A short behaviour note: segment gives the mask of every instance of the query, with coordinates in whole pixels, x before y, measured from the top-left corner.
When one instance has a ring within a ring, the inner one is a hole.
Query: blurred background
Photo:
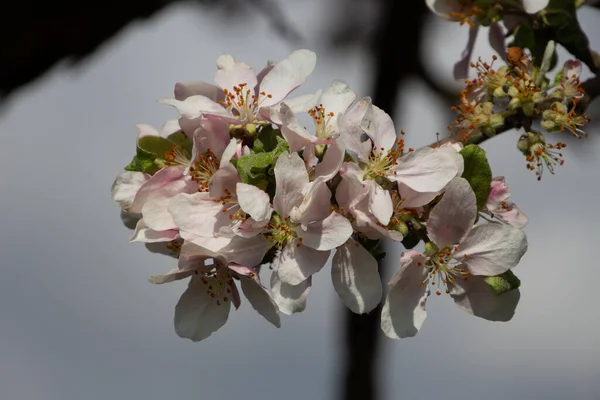
[[[176,112],[154,100],[171,96],[175,81],[213,80],[217,55],[229,53],[259,70],[268,60],[280,60],[296,48],[310,48],[318,54],[317,69],[298,93],[310,93],[342,78],[361,96],[369,95],[396,120],[396,128],[405,130],[410,148],[430,144],[452,119],[449,108],[461,87],[452,81],[452,67],[467,42],[468,28],[437,19],[419,2],[405,9],[400,1],[348,0],[148,1],[142,4],[107,1],[96,7],[83,3],[15,4],[16,12],[4,15],[0,72],[0,248],[2,271],[0,284],[0,399],[94,400],[187,398],[192,399],[383,399],[600,399],[600,320],[597,277],[600,180],[600,126],[589,126],[589,138],[579,142],[563,135],[551,139],[568,142],[565,165],[538,183],[515,146],[520,133],[510,131],[484,143],[494,174],[505,176],[512,190],[512,198],[529,217],[529,250],[515,271],[522,281],[520,303],[512,322],[494,323],[467,315],[444,296],[430,299],[428,319],[417,337],[394,342],[380,334],[375,315],[350,319],[333,289],[327,267],[315,277],[306,312],[282,319],[282,329],[274,329],[245,302],[218,333],[198,344],[177,337],[173,329],[173,310],[186,282],[153,287],[146,278],[174,267],[173,259],[149,253],[142,244],[128,244],[130,233],[120,222],[118,206],[109,197],[113,179],[131,159],[135,149],[136,123],[146,123],[159,127]],[[584,7],[578,13],[594,49],[600,50],[600,10]],[[396,270],[402,247],[389,247],[385,278]],[[492,54],[485,30],[479,37],[474,54],[489,60]],[[561,64],[569,56],[560,49]]]

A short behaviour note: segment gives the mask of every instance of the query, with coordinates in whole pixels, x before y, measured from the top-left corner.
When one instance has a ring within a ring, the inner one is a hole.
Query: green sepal
[[[267,186],[269,182],[269,177],[274,175],[274,166],[277,159],[283,152],[287,151],[289,147],[286,141],[280,137],[276,137],[277,145],[273,150],[268,152],[254,153],[242,156],[236,159],[232,160],[232,164],[237,168],[243,183],[254,185],[264,190]]]
[[[129,165],[124,168],[127,172],[128,171],[144,172],[152,175],[158,170],[158,166],[154,162],[156,157],[152,154],[145,152],[142,150],[138,149],[138,152],[133,158]]]
[[[150,135],[139,138],[137,142],[137,149],[136,154],[129,165],[125,167],[125,171],[136,171],[143,172],[153,175],[159,168],[157,160],[165,160],[165,154],[173,150],[173,146],[178,146],[191,154],[192,150],[192,142],[181,130],[171,134],[166,138],[159,136]]]
[[[464,147],[460,152],[464,160],[464,170],[462,177],[468,181],[476,196],[477,208],[479,210],[485,206],[490,192],[492,177],[492,172],[484,150],[480,147],[474,144],[471,144]]]
[[[521,283],[519,278],[510,270],[509,270],[504,273],[496,276],[484,277],[484,281],[490,286],[493,292],[497,296],[512,290],[519,288]]]

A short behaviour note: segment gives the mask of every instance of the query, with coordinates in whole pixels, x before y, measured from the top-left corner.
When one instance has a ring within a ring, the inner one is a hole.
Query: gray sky
[[[217,55],[228,52],[258,69],[269,59],[280,59],[294,49],[272,31],[264,19],[256,16],[228,24],[209,12],[201,13],[188,6],[171,7],[154,19],[133,24],[77,69],[61,66],[14,96],[0,120],[0,244],[4,274],[0,282],[0,396],[4,399],[77,400],[194,398],[201,399],[331,399],[337,392],[343,367],[338,346],[342,333],[342,306],[333,289],[327,268],[316,276],[306,312],[283,319],[283,328],[276,330],[244,303],[221,330],[200,344],[178,338],[172,327],[173,308],[186,283],[152,286],[146,277],[173,268],[172,259],[148,253],[142,245],[128,244],[129,233],[120,223],[118,206],[110,200],[110,186],[117,173],[129,162],[135,148],[136,124],[147,123],[158,127],[175,112],[153,100],[170,95],[177,80],[212,80]],[[566,164],[540,182],[525,170],[523,157],[514,149],[519,133],[507,133],[485,144],[495,175],[505,175],[516,203],[529,215],[529,250],[515,271],[522,280],[522,297],[515,317],[510,323],[490,323],[460,311],[448,297],[432,298],[428,306],[429,316],[417,338],[399,341],[385,340],[380,380],[386,400],[442,397],[446,399],[595,399],[600,388],[600,329],[596,275],[599,218],[597,211],[600,142],[595,131],[584,144],[574,143],[565,150]],[[398,129],[406,129],[409,146],[416,147],[432,142],[448,123],[422,85],[412,84],[403,88]],[[302,93],[309,93],[337,78],[347,81],[361,96],[369,94],[369,65],[361,53],[330,55],[313,40],[306,44],[318,53],[318,66]],[[445,81],[466,39],[466,30],[440,22],[431,29],[431,42],[437,46],[427,60]],[[320,2],[313,0],[301,4],[288,1],[286,11],[306,33],[320,28],[328,16],[322,13],[316,18]],[[482,34],[477,48],[485,55],[492,55]],[[598,15],[585,14],[584,21],[590,28]]]

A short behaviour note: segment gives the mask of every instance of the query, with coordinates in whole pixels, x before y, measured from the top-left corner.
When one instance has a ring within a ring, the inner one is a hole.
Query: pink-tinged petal
[[[292,209],[303,201],[303,189],[309,182],[309,178],[303,161],[296,152],[291,154],[286,152],[279,156],[274,169],[276,184],[276,190],[273,202],[273,207],[275,211],[283,217],[289,216]]]
[[[476,197],[468,182],[463,178],[455,178],[447,187],[444,195],[442,199],[433,209],[430,214],[427,224],[427,233],[429,237],[440,249],[445,247],[459,244],[465,239],[473,227],[477,214]]]
[[[525,11],[530,14],[534,14],[542,10],[548,6],[549,2],[549,0],[523,0],[523,6]]]
[[[334,177],[340,169],[345,157],[345,149],[343,144],[340,140],[336,140],[336,142],[328,146],[321,162],[317,164],[315,171],[315,177],[323,177],[327,182]]]
[[[291,98],[287,98],[281,104],[285,104],[293,114],[302,112],[306,112],[318,104],[318,101],[321,95],[322,91],[320,88],[316,93],[298,96]],[[259,111],[260,116],[265,120],[271,121],[273,123],[281,126],[283,123],[279,105],[277,104],[267,107],[261,107]]]
[[[146,201],[142,207],[141,213],[147,226],[151,229],[157,231],[162,231],[176,229],[178,228],[172,217],[168,209],[170,203],[174,196],[181,194],[187,194],[197,192],[198,186],[194,181],[188,180],[181,179],[170,182],[154,192]]]
[[[527,250],[528,244],[525,234],[521,230],[508,225],[496,224],[488,224],[475,227],[460,245],[460,251],[453,254],[453,258],[466,264],[469,270],[472,275],[478,275],[493,276],[501,274],[516,266]]]
[[[393,168],[392,172],[387,178],[392,181],[400,182],[419,192],[436,192],[442,190],[450,181],[461,173],[464,168],[464,162],[462,156],[451,148],[444,148],[434,149],[426,147],[407,153],[398,160],[398,165]]]
[[[288,106],[284,102],[280,107],[281,131],[282,135],[289,145],[290,152],[297,152],[309,144],[317,142],[317,138],[309,133],[300,123],[297,118]]]
[[[486,207],[490,212],[494,212],[497,210],[502,208],[502,203],[508,200],[510,196],[510,191],[508,187],[504,181],[504,177],[495,177],[492,181],[490,187],[490,192],[486,203]]]
[[[217,65],[218,69],[215,75],[215,82],[224,90],[228,90],[228,92],[235,94],[234,86],[242,90],[242,98],[246,97],[246,93],[250,93],[247,97],[250,98],[257,83],[257,77],[252,67],[242,62],[236,61],[232,55],[220,55],[217,60]],[[241,88],[240,84],[246,84],[245,88]]]
[[[162,275],[154,275],[149,278],[149,282],[153,284],[162,284],[184,279],[193,275],[195,271],[191,270],[182,270],[178,268],[175,268]]]
[[[235,157],[239,146],[240,140],[233,138],[232,138],[226,148],[225,148],[221,157],[220,168],[223,168],[231,164],[231,159]]]
[[[278,275],[282,282],[291,285],[298,285],[314,274],[321,270],[329,258],[330,251],[319,251],[306,246],[296,239],[294,239],[284,247],[284,248],[278,255],[273,262],[278,271]]]
[[[270,199],[268,194],[255,186],[238,182],[236,186],[236,194],[237,192],[238,203],[243,211],[251,216],[255,221],[261,221],[271,217],[272,209],[270,203]]]
[[[160,136],[160,134],[158,130],[151,126],[146,124],[138,124],[136,126],[138,130],[138,140],[144,137],[149,136]]]
[[[192,153],[195,160],[202,154],[206,153],[209,149],[214,154],[217,159],[221,159],[226,147],[228,146],[231,140],[229,130],[229,124],[226,122],[219,119],[211,118],[206,118],[202,120],[202,125],[193,132],[193,149]]]
[[[251,267],[234,263],[230,263],[229,265],[228,263],[228,268],[233,271],[242,276],[248,277],[249,276],[254,276],[256,273],[256,269]]]
[[[347,210],[351,210],[353,208],[369,193],[369,188],[364,185],[363,182],[364,171],[355,163],[344,162],[339,172],[342,179],[338,185],[335,194],[336,200],[339,206]]]
[[[182,101],[189,97],[196,95],[202,95],[217,103],[225,98],[224,94],[222,89],[215,85],[200,81],[194,82],[179,82],[175,84],[174,93],[175,99]]]
[[[190,243],[210,251],[214,252],[218,252],[222,249],[227,247],[231,242],[235,236],[217,236],[219,237],[212,236],[208,237],[195,235],[186,231],[180,231],[181,238],[185,240],[185,243]]]
[[[255,92],[255,96],[258,97],[260,93],[259,94],[258,87],[262,82],[262,81],[267,74],[271,71],[275,64],[273,61],[268,61],[266,66],[256,75],[257,79],[257,89]]]
[[[114,181],[111,189],[111,193],[113,201],[117,202],[123,210],[127,211],[132,207],[134,199],[137,193],[142,186],[151,176],[142,172],[126,171],[119,174]]]
[[[309,247],[316,250],[327,251],[335,248],[345,243],[353,232],[352,226],[348,219],[333,211],[328,217],[321,221],[317,221],[306,226],[305,228],[300,226],[296,227],[295,231],[298,237],[302,239],[302,247]]]
[[[513,203],[509,203],[506,205],[510,208],[507,210],[502,210],[493,214],[506,222],[512,226],[516,228],[521,229],[525,227],[528,223],[528,217]]]
[[[401,183],[398,183],[398,188],[400,195],[402,198],[402,208],[414,208],[421,207],[428,204],[438,196],[442,192],[418,192],[405,185]]]
[[[208,337],[214,332],[223,326],[227,320],[232,302],[225,302],[212,297],[207,293],[206,286],[199,277],[192,276],[187,289],[181,297],[175,308],[174,324],[176,333],[181,337],[190,339],[195,342],[200,341]],[[207,279],[209,285],[218,279]]]
[[[504,32],[500,23],[492,23],[489,28],[488,36],[489,42],[491,46],[497,53],[501,58],[506,58],[506,49],[505,40],[506,40]]]
[[[392,148],[396,141],[397,137],[393,122],[389,114],[372,104],[368,109],[362,121],[361,126],[365,133],[372,139],[374,147],[377,147],[378,151],[386,151]]]
[[[307,77],[312,73],[316,65],[316,54],[309,50],[304,49],[294,51],[283,60],[277,63],[266,75],[263,79],[260,86],[260,92],[266,92],[265,96],[261,95],[259,99],[261,106],[266,107],[270,106],[286,98],[289,93],[305,82]]]
[[[130,239],[130,242],[142,242],[146,243],[165,242],[169,242],[177,238],[179,234],[179,230],[172,230],[156,231],[148,228],[143,219],[140,219],[137,223],[133,234]]]
[[[468,79],[469,68],[471,60],[471,56],[474,48],[479,27],[478,25],[474,27],[469,29],[469,35],[468,42],[466,47],[463,51],[461,55],[461,59],[454,65],[453,71],[453,75],[456,80]]]
[[[373,256],[359,243],[350,239],[342,246],[338,247],[332,262],[332,267],[331,272],[333,285],[338,295],[344,303],[352,312],[360,314],[367,313],[371,311],[378,306],[382,299],[382,285],[377,262]]]
[[[499,295],[495,295],[490,287],[481,276],[470,276],[467,280],[457,279],[450,287],[450,294],[458,307],[467,312],[478,317],[493,321],[509,321],[513,317],[520,298],[520,293],[518,289],[509,291]]]
[[[164,186],[174,181],[183,179],[183,171],[177,167],[167,167],[158,171],[151,177],[140,187],[135,196],[129,211],[135,213],[141,213],[144,204],[155,192]]]
[[[315,149],[315,145],[311,144],[305,146],[302,155],[303,160],[304,158],[305,165],[307,170],[309,170],[315,167],[316,167],[319,162],[318,158],[316,156]]]
[[[358,125],[351,125],[342,117],[338,119],[338,125],[339,135],[338,142],[341,141],[346,149],[357,158],[360,162],[368,162],[372,146],[372,142],[370,140],[362,141],[363,129]]]
[[[563,78],[568,80],[572,80],[579,79],[582,69],[582,63],[578,60],[567,60],[563,66]]]
[[[180,116],[187,119],[192,120],[198,119],[204,114],[217,115],[227,117],[233,117],[230,112],[221,105],[202,95],[195,95],[188,97],[182,101],[174,99],[159,99],[158,102],[164,104],[170,105],[176,108]]]
[[[230,213],[222,212],[223,208],[221,202],[212,200],[208,193],[202,192],[191,194],[180,194],[172,198],[167,208],[173,219],[175,225],[183,232],[205,237],[212,237],[218,232],[221,227],[230,225],[231,221],[229,218]]]
[[[281,324],[278,306],[273,299],[267,289],[263,287],[258,278],[258,274],[253,277],[255,278],[247,277],[240,277],[241,287],[244,294],[253,308],[268,321],[276,327],[279,328]]]
[[[232,282],[232,284],[228,286],[231,292],[231,302],[234,306],[236,310],[239,309],[239,308],[241,304],[241,300],[240,296],[239,291],[236,284]]]
[[[331,204],[330,200],[331,196],[331,192],[326,183],[325,178],[316,178],[318,179],[308,184],[303,191],[304,193],[304,198],[301,204],[297,207],[293,208],[290,213],[290,217],[293,222],[299,223],[305,226],[312,223],[324,220],[331,213]]]
[[[426,307],[426,302],[430,292],[427,284],[420,284],[428,277],[428,270],[424,265],[427,258],[423,255],[414,251],[408,251],[401,256],[401,267],[392,278],[388,285],[389,289],[381,314],[381,328],[386,336],[396,339],[416,336],[427,316]]]
[[[382,225],[387,226],[393,213],[393,203],[389,191],[385,190],[378,184],[374,181],[368,179],[365,183],[369,190],[369,204],[368,202],[369,211]]]
[[[324,108],[326,114],[333,113],[333,116],[330,121],[329,126],[331,126],[333,130],[337,130],[337,125],[336,121],[339,115],[343,114],[356,99],[356,93],[344,82],[340,80],[334,80],[326,90],[322,94],[318,103]]]
[[[260,264],[271,245],[270,241],[262,235],[246,238],[238,236],[231,238],[228,244],[218,250],[218,254],[230,263],[235,263],[246,266],[254,267]]]
[[[364,234],[368,239],[383,239],[388,238],[395,241],[403,241],[403,235],[399,232],[395,230],[390,230],[380,225],[375,217],[367,211],[367,207],[360,203],[352,212],[354,219],[354,227],[356,231]]]
[[[241,179],[237,170],[232,164],[228,164],[218,169],[209,180],[209,191],[211,199],[218,200],[224,197],[231,197],[235,192],[236,185],[241,181]]]
[[[290,285],[281,281],[278,275],[277,271],[273,271],[270,281],[271,294],[280,311],[288,315],[303,311],[306,307],[307,297],[311,287],[312,279],[309,277],[308,279],[297,285]]]
[[[173,251],[172,245],[168,242],[158,242],[154,243],[145,243],[144,245],[148,251],[152,252],[151,253],[164,255],[172,258],[177,259],[179,255],[178,252]],[[181,239],[178,239],[178,242],[181,243]]]

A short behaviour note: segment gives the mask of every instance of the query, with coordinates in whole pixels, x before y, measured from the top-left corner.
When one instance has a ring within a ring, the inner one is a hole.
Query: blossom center
[[[329,137],[331,131],[330,120],[334,117],[334,113],[332,112],[327,113],[321,103],[308,111],[309,115],[313,118],[315,124],[315,128],[316,136],[321,139],[324,139]]]
[[[230,301],[232,297],[232,286],[234,285],[233,274],[231,270],[217,262],[213,265],[214,267],[208,271],[198,271],[194,272],[201,275],[201,281],[207,294],[216,300],[217,306]]]
[[[277,250],[282,249],[286,245],[297,237],[297,235],[294,229],[297,224],[294,224],[289,217],[282,217],[278,214],[274,214],[271,219],[267,227],[269,231],[269,237]],[[298,242],[297,246],[301,247],[302,238],[298,238]]]
[[[235,117],[248,123],[253,122],[260,106],[260,102],[259,97],[255,95],[253,90],[248,87],[247,83],[241,83],[231,88],[234,90],[223,89],[225,99],[218,102],[233,113]],[[265,92],[260,92],[260,95],[264,98],[272,98],[272,95]]]
[[[398,165],[398,159],[403,155],[404,147],[404,139],[397,139],[396,141],[397,147],[390,149],[378,148],[374,145],[370,155],[367,166],[366,166],[364,179],[369,179],[378,181],[394,173],[393,168]]]
[[[457,3],[458,6],[455,11],[448,12],[449,17],[460,22],[460,25],[468,24],[471,28],[474,27],[474,19],[479,15],[483,13],[482,9],[474,5],[474,0],[459,0]]]
[[[440,250],[436,253],[426,262],[424,267],[430,269],[426,278],[418,284],[421,286],[430,284],[436,288],[436,295],[441,295],[443,290],[446,294],[450,293],[449,285],[453,284],[458,279],[467,280],[470,272],[464,268],[460,267],[457,261],[452,257],[453,253],[458,252],[460,248],[456,247],[447,247]],[[420,262],[417,267],[423,267]],[[462,257],[467,258],[466,254]]]
[[[205,192],[209,190],[209,181],[214,174],[219,168],[219,163],[217,158],[211,150],[207,149],[205,153],[200,154],[189,170],[190,175],[192,180],[196,182],[200,187],[198,191]]]

